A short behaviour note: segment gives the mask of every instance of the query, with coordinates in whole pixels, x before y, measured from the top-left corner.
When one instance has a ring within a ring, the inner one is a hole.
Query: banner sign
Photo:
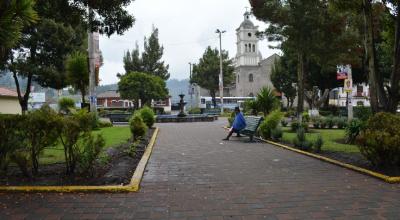
[[[337,80],[339,80],[348,79],[348,75],[349,71],[350,71],[349,66],[337,66]]]
[[[344,84],[344,91],[348,93],[352,92],[352,86],[353,88],[352,80],[350,79],[345,79]]]

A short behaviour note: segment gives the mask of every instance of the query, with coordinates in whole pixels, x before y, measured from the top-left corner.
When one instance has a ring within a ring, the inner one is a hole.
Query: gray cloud
[[[136,17],[136,22],[134,26],[122,36],[113,36],[109,38],[101,35],[100,42],[100,47],[103,53],[104,59],[104,65],[100,71],[101,84],[107,84],[114,83],[118,81],[116,74],[124,72],[122,58],[125,51],[134,48],[135,42],[138,42],[141,49],[143,49],[143,39],[151,33],[152,27],[154,25],[159,28],[160,42],[164,47],[164,59],[166,63],[170,65],[171,78],[181,79],[188,78],[189,67],[188,62],[197,62],[207,46],[219,47],[218,35],[214,32],[218,28],[228,31],[223,36],[223,49],[228,50],[231,57],[234,57],[236,53],[236,39],[235,30],[243,20],[243,15],[245,8],[250,6],[248,0],[165,0],[135,0],[127,9]],[[278,51],[267,48],[270,43],[263,41],[260,45],[261,51],[264,57],[268,56]],[[260,30],[266,27],[264,23],[256,21],[253,17],[254,23],[260,26]]]

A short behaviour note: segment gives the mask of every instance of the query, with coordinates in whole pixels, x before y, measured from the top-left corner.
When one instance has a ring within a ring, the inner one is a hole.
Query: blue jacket
[[[237,130],[241,130],[245,128],[246,126],[246,122],[244,117],[242,113],[241,112],[237,114],[236,115],[232,126],[233,128],[233,129]]]

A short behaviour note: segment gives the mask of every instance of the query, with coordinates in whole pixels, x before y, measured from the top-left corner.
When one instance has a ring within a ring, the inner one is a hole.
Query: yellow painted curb
[[[311,153],[294,148],[278,143],[260,138],[259,139],[267,143],[292,151],[311,157],[327,162],[343,167],[344,167],[351,170],[374,177],[389,183],[400,183],[400,177],[393,177],[389,176],[379,173],[363,168],[349,164],[345,163],[332,159],[322,156]]]
[[[152,152],[159,130],[159,128],[156,128],[142,157],[138,164],[129,184],[124,186],[124,185],[95,186],[0,186],[0,192],[56,192],[60,193],[65,192],[65,193],[72,192],[107,192],[111,193],[118,192],[135,192],[139,190],[141,181],[148,161]]]

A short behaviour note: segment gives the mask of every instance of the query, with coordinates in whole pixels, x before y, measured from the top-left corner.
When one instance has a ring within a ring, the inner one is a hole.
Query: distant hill
[[[186,98],[188,96],[189,84],[189,80],[187,79],[180,80],[174,79],[170,79],[172,80],[168,80],[166,84],[167,84],[167,88],[169,89],[169,93],[171,97],[173,103],[179,102],[179,94],[185,94]]]

